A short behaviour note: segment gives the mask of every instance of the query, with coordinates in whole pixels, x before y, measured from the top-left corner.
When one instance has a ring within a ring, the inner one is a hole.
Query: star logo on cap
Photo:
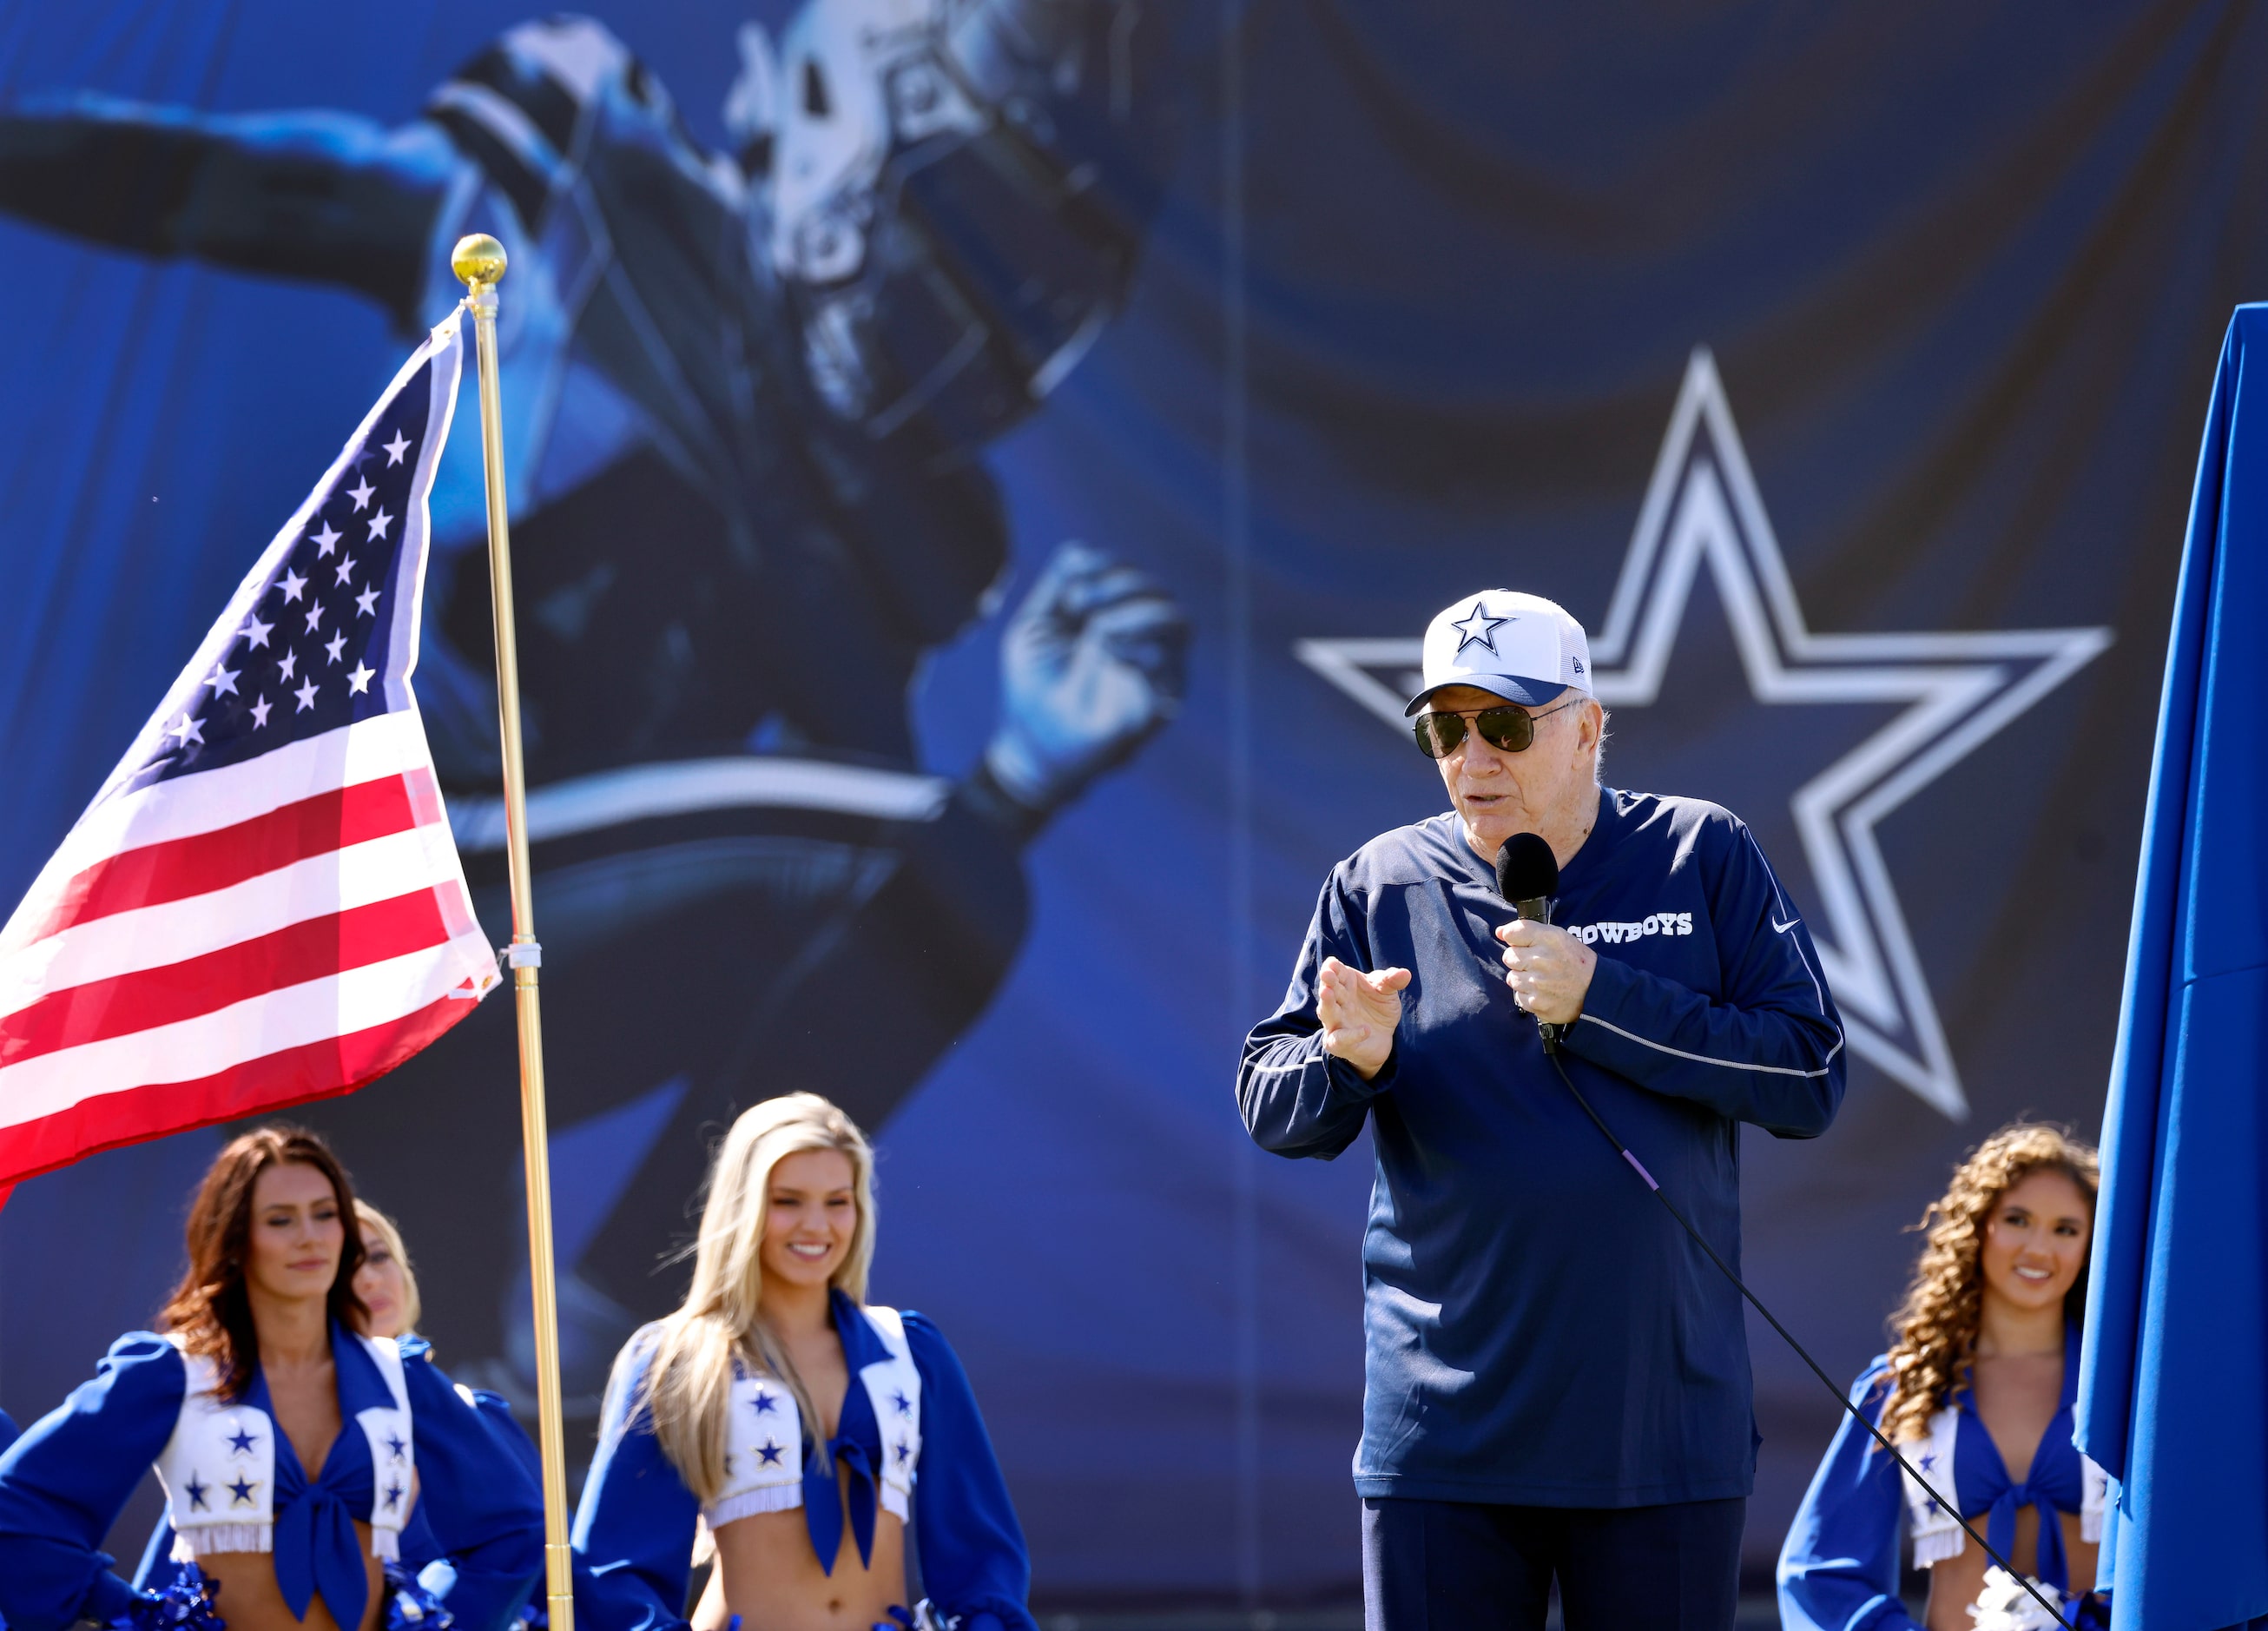
[[[1593,693],[1610,708],[1640,710],[1658,703],[1695,585],[1705,572],[1713,580],[1752,702],[1760,708],[1862,704],[1896,711],[1841,757],[1807,768],[1788,804],[1819,910],[1812,933],[1854,1053],[1950,1119],[1967,1114],[1965,1090],[1875,830],[1890,815],[2107,649],[2113,631],[2104,627],[1966,631],[1815,632],[1808,625],[1710,352],[1693,353],[1604,621],[1591,643]],[[1302,661],[1408,741],[1403,698],[1421,683],[1422,641],[1404,638],[1302,639],[1294,649]]]
[[[1462,636],[1458,650],[1460,654],[1469,646],[1477,643],[1494,654],[1498,652],[1493,640],[1493,628],[1515,619],[1488,616],[1482,603],[1477,601],[1467,618],[1451,624]]]

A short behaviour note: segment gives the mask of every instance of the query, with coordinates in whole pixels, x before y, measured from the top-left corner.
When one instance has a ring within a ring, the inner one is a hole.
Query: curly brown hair
[[[2003,1128],[1978,1146],[1956,1170],[1945,1194],[1926,1210],[1918,1228],[1926,1231],[1925,1244],[1905,1298],[1889,1323],[1896,1337],[1888,1358],[1894,1383],[1881,1411],[1880,1428],[1892,1441],[1924,1435],[1931,1417],[1946,1406],[1966,1375],[1977,1332],[1983,1301],[1982,1250],[1987,1221],[2001,1196],[2036,1171],[2060,1171],[2078,1185],[2093,1212],[2099,1184],[2098,1152],[2057,1125],[2019,1122]],[[2066,1297],[2066,1317],[2074,1325],[2080,1320],[2088,1288],[2085,1266]]]
[[[319,1170],[330,1182],[344,1226],[342,1257],[327,1299],[330,1317],[357,1334],[367,1330],[367,1313],[351,1284],[364,1258],[351,1181],[326,1141],[312,1131],[291,1125],[266,1125],[244,1133],[227,1145],[211,1164],[191,1204],[185,1230],[189,1266],[159,1316],[160,1329],[182,1334],[187,1354],[213,1358],[220,1373],[223,1396],[240,1399],[259,1364],[257,1335],[244,1281],[254,1191],[260,1175],[276,1164],[299,1163]]]

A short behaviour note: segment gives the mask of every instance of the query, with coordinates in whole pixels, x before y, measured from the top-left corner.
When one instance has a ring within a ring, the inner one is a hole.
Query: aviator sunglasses
[[[1530,747],[1535,738],[1536,721],[1575,705],[1565,701],[1535,715],[1513,704],[1468,712],[1431,712],[1419,715],[1412,723],[1418,746],[1429,758],[1439,760],[1452,755],[1464,741],[1469,719],[1483,740],[1503,752],[1521,752]]]

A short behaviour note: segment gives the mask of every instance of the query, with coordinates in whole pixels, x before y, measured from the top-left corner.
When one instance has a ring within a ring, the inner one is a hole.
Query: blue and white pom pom
[[[388,1594],[384,1631],[451,1631],[454,1620],[438,1593],[429,1589],[421,1578],[411,1576],[396,1563],[389,1561],[385,1566],[386,1587]],[[453,1585],[453,1569],[449,1583]]]
[[[1975,1623],[1975,1631],[2058,1631],[2060,1622],[2043,1607],[2011,1573],[1997,1566],[1988,1568],[1976,1603],[1968,1611]],[[2051,1602],[2061,1602],[2062,1593],[2041,1580],[2032,1579],[2029,1583]]]
[[[209,1585],[195,1563],[184,1564],[176,1577],[162,1592],[144,1592],[129,1613],[107,1622],[111,1631],[226,1631],[226,1624],[216,1609],[218,1584]]]

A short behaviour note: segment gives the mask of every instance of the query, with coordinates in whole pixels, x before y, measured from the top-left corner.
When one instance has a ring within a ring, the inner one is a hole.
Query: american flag
[[[475,920],[411,688],[427,542],[427,497],[452,417],[464,348],[453,317],[411,357],[298,513],[268,547],[183,672],[0,933],[0,1185],[63,1165],[97,1150],[355,1089],[435,1040],[500,981],[491,948]]]

